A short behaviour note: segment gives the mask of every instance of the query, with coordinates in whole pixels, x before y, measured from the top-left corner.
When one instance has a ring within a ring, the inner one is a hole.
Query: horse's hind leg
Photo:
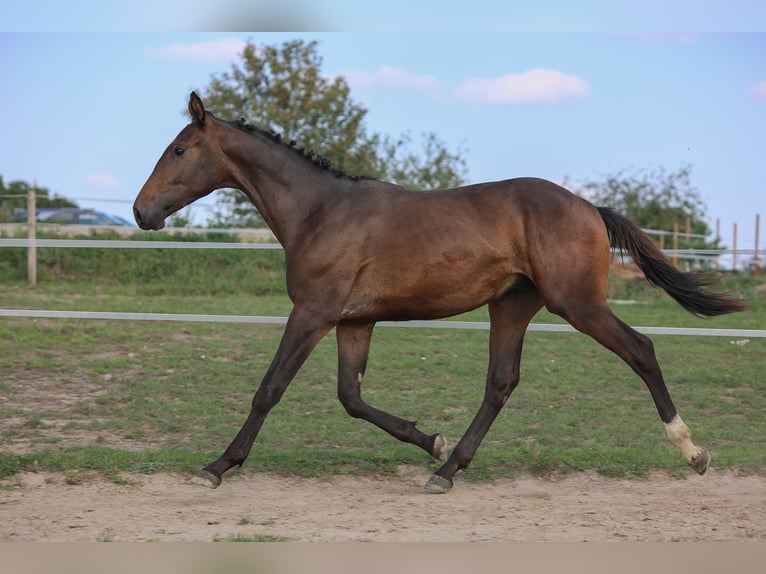
[[[570,309],[553,311],[564,317],[578,330],[589,335],[602,345],[616,353],[642,378],[650,391],[661,419],[665,426],[667,436],[673,445],[680,450],[686,462],[700,474],[704,474],[710,461],[710,456],[704,448],[694,445],[690,440],[691,433],[678,414],[666,386],[650,339],[634,330],[615,316],[605,300],[591,305],[581,301]]]
[[[361,382],[366,369],[371,337],[374,324],[361,324],[339,323],[336,328],[339,361],[338,378],[338,397],[350,416],[367,420],[403,442],[408,442],[418,446],[436,458],[446,460],[447,441],[441,434],[427,435],[415,427],[416,423],[402,419],[368,405],[361,399]]]
[[[425,486],[426,490],[433,493],[445,493],[452,488],[454,475],[460,470],[467,468],[480,444],[500,411],[519,382],[520,370],[520,362],[523,339],[528,323],[542,306],[540,299],[535,289],[531,287],[522,291],[512,291],[500,300],[489,303],[490,319],[490,359],[483,401],[469,428],[456,446],[449,459],[435,474],[430,477]]]

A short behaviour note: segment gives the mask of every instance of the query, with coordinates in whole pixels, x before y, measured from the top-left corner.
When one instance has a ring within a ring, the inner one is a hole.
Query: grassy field
[[[254,392],[278,344],[282,327],[270,326],[156,322],[4,319],[0,321],[0,478],[27,469],[60,469],[74,482],[85,471],[100,471],[118,480],[118,472],[194,471],[222,453],[244,420]],[[583,335],[529,332],[525,343],[520,384],[483,443],[465,478],[483,480],[525,472],[541,474],[592,469],[607,475],[633,476],[659,469],[682,475],[688,472],[680,455],[668,443],[647,389],[624,363]],[[21,308],[271,315],[287,315],[291,305],[282,291],[284,269],[280,253],[183,252],[202,259],[191,271],[175,261],[177,254],[131,251],[108,257],[95,255],[99,250],[49,250],[39,285],[30,289],[9,273],[0,288],[0,308]],[[766,339],[739,340],[723,337],[654,337],[656,350],[674,400],[697,441],[710,449],[715,466],[766,473]],[[313,476],[329,473],[395,473],[399,465],[418,465],[435,470],[438,466],[420,450],[400,443],[367,423],[349,418],[336,398],[337,349],[332,333],[320,344],[267,421],[242,472],[261,470]],[[486,331],[378,328],[375,333],[363,394],[370,404],[417,422],[426,433],[443,432],[454,444],[467,427],[481,400],[487,359]],[[636,281],[613,279],[610,296],[635,302],[614,307],[623,320],[635,325],[765,328],[766,301],[756,279],[734,275],[721,284],[752,301],[749,311],[711,321],[694,318],[660,293]],[[486,310],[480,309],[460,319],[486,320]],[[543,311],[534,322],[559,322]],[[113,257],[147,259],[151,264],[125,260],[114,264]],[[88,263],[78,260],[76,251],[87,252]]]

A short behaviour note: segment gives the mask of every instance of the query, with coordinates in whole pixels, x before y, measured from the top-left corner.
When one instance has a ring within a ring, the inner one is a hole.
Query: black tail
[[[609,208],[597,207],[606,226],[611,245],[626,250],[652,285],[662,288],[683,307],[695,315],[710,317],[743,310],[746,306],[743,300],[732,298],[729,294],[711,292],[705,288],[715,282],[716,278],[710,274],[700,273],[683,273],[676,268],[644,232],[629,220]]]

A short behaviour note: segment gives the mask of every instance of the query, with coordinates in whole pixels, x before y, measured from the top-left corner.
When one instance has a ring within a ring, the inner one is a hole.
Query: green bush
[[[72,284],[97,281],[106,284],[134,284],[138,293],[154,294],[171,293],[182,295],[210,295],[240,293],[259,295],[284,293],[285,275],[284,253],[280,250],[176,249],[39,248],[37,276],[40,283],[63,282]],[[18,283],[27,281],[27,248],[0,248],[0,281],[7,283]],[[218,233],[204,233],[185,235],[172,235],[165,233],[135,234],[128,239],[150,241],[181,241],[235,242],[239,239],[234,235]],[[114,232],[77,237],[77,239],[126,240]]]

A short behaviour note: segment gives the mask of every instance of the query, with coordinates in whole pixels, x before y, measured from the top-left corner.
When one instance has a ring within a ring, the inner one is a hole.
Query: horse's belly
[[[475,269],[468,273],[459,273],[449,265],[418,269],[415,273],[411,268],[396,270],[358,281],[343,307],[342,319],[392,320],[432,319],[452,316],[477,308],[507,290],[513,282],[513,275],[506,269]]]

